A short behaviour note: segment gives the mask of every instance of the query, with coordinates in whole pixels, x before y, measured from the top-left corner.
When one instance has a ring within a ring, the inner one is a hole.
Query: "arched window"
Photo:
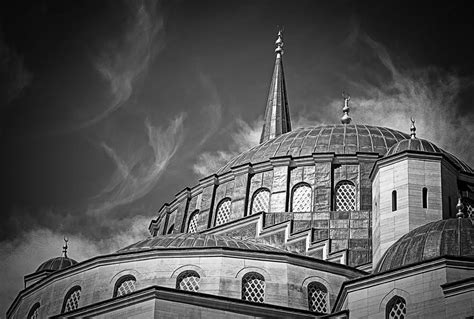
[[[309,310],[314,312],[323,313],[328,313],[329,308],[328,303],[328,292],[326,287],[322,284],[318,282],[311,282],[308,286],[308,302]]]
[[[422,190],[422,202],[423,208],[427,208],[427,200],[428,190],[425,186]]]
[[[230,217],[231,209],[231,199],[229,198],[224,198],[219,204],[216,211],[217,211],[215,226],[216,226],[227,223]]]
[[[335,201],[335,211],[354,211],[356,208],[356,189],[354,183],[350,181],[346,180],[345,181],[341,181],[336,185],[335,192],[336,196]]]
[[[242,279],[242,299],[248,301],[260,303],[264,303],[265,293],[265,281],[264,277],[260,274],[255,272],[251,272],[244,275]]]
[[[405,319],[406,317],[406,303],[404,299],[402,297],[398,296],[394,296],[388,303],[386,307],[386,319]]]
[[[75,286],[69,290],[64,299],[62,310],[62,313],[64,313],[72,311],[78,308],[81,294],[81,287],[79,286]]]
[[[167,232],[167,234],[172,234],[174,229],[174,222],[169,228]]]
[[[292,192],[292,199],[291,206],[292,212],[312,212],[311,205],[311,198],[312,192],[311,187],[305,183],[301,183],[294,186]]]
[[[117,280],[114,290],[114,295],[112,296],[117,297],[129,294],[135,291],[136,289],[136,279],[134,276],[130,275],[126,275]]]
[[[195,271],[191,270],[187,270],[178,275],[176,282],[176,289],[180,290],[184,290],[197,292],[199,289],[200,275]]]
[[[395,190],[393,191],[392,192],[392,211],[396,211],[397,209],[397,191]]]
[[[198,224],[199,214],[199,210],[195,210],[191,215],[189,220],[188,227],[188,233],[196,233],[198,230]]]
[[[263,212],[267,213],[269,211],[269,207],[270,193],[268,189],[264,188],[261,188],[254,192],[251,205],[251,214],[253,214]]]
[[[30,319],[35,319],[39,318],[39,312],[40,304],[41,303],[37,302],[31,308],[28,314],[27,318]]]

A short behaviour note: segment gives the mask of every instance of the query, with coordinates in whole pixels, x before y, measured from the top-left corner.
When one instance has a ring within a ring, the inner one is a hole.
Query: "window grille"
[[[264,277],[260,274],[252,272],[245,275],[242,279],[242,299],[248,301],[259,303],[263,303],[265,296],[265,282]]]
[[[402,297],[396,296],[391,299],[387,305],[386,312],[386,319],[405,319],[406,317],[406,303],[405,301]]]
[[[311,197],[312,191],[310,186],[306,184],[299,184],[295,186],[294,186],[292,194],[292,211],[295,212],[308,212],[312,211],[311,206]]]
[[[188,233],[196,233],[198,230],[198,226],[199,210],[196,210],[191,216],[190,221],[189,219],[188,229]]]
[[[227,199],[222,200],[218,206],[217,211],[216,221],[215,224],[216,226],[227,223],[230,217],[231,209],[231,201],[228,197]]]
[[[314,312],[323,313],[328,313],[328,292],[326,287],[320,283],[316,282],[313,282],[308,285],[308,302],[309,310]]]
[[[195,271],[185,271],[180,274],[177,278],[177,285],[176,283],[177,288],[175,289],[198,292],[199,288],[200,278],[199,274]]]
[[[393,191],[392,192],[392,211],[396,211],[397,209],[397,191],[395,190]]]
[[[65,300],[62,313],[72,311],[78,308],[79,306],[79,302],[81,294],[81,288],[77,286],[71,289],[66,296]]]
[[[36,303],[31,309],[29,313],[28,314],[27,318],[30,319],[38,319],[39,317],[39,313],[40,303]]]
[[[270,193],[267,189],[259,189],[254,193],[251,207],[251,213],[253,214],[263,212],[267,213],[269,211],[269,207]]]
[[[136,281],[135,277],[129,275],[122,278],[118,281],[116,287],[114,296],[116,297],[126,295],[131,293],[135,291],[136,289]]]
[[[355,186],[352,182],[348,181],[342,181],[337,184],[336,189],[336,211],[354,211],[356,207],[355,208],[356,200],[356,190]]]

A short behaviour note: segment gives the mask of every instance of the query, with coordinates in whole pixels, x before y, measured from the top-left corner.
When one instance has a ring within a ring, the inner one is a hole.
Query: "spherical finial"
[[[68,244],[67,244],[69,240],[65,235],[64,240],[65,244],[63,246],[63,251],[64,257],[67,257],[67,254]]]
[[[465,217],[464,216],[463,209],[464,211],[464,206],[462,202],[460,197],[458,197],[458,202],[456,206],[457,211],[458,209],[458,214],[457,212],[456,217],[461,218]]]
[[[415,121],[412,116],[410,119],[412,124],[411,125],[410,129],[411,133],[410,136],[411,134],[411,139],[415,139],[416,137],[416,128],[414,124],[415,124]]]
[[[282,30],[279,30],[278,35],[278,37],[276,41],[275,42],[276,46],[277,46],[275,50],[276,53],[283,54],[283,49],[284,43],[282,37]]]
[[[342,92],[342,96],[344,100],[343,115],[341,118],[342,125],[343,124],[350,124],[351,120],[351,116],[350,118],[349,113],[350,110],[349,105],[350,95],[344,91]]]

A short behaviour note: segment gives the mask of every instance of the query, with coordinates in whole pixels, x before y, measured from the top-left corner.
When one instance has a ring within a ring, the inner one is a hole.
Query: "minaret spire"
[[[350,124],[351,120],[351,117],[349,116],[350,106],[349,108],[350,95],[344,91],[342,92],[342,96],[344,100],[343,112],[343,116],[341,118],[341,123],[344,124]]]
[[[411,125],[410,129],[411,133],[410,132],[411,138],[412,139],[416,139],[416,132],[415,121],[412,116],[410,119],[412,124]]]
[[[63,246],[63,256],[66,257],[67,257],[67,254],[68,244],[67,244],[69,240],[65,235],[64,240],[65,244]]]
[[[287,95],[284,75],[282,58],[283,52],[283,44],[282,33],[281,29],[278,33],[278,37],[275,43],[276,45],[276,59],[270,88],[265,113],[264,123],[261,136],[260,143],[262,143],[288,132],[291,131],[291,121],[289,112]]]

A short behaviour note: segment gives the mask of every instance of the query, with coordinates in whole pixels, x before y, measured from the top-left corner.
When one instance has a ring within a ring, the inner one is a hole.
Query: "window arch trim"
[[[341,180],[337,182],[334,188],[334,211],[353,211],[357,210],[357,188],[356,184],[352,180],[344,179],[346,180]],[[352,189],[353,194],[351,194],[351,190],[349,188],[348,190],[344,189],[344,191],[350,193],[345,195],[350,197],[349,200],[344,200],[341,204],[337,204],[341,197],[338,196],[344,196],[339,194],[339,190],[343,188],[345,185],[349,185]],[[344,209],[340,209],[338,205],[345,206]]]
[[[132,280],[136,283],[136,277],[130,274],[126,274],[128,275],[121,276],[116,282],[114,286],[113,297],[118,297],[118,292],[121,285],[127,281]],[[129,292],[130,293],[134,291]],[[134,290],[135,292],[135,287]],[[122,295],[124,295],[123,293]]]
[[[265,303],[265,290],[266,286],[265,281],[265,277],[261,274],[254,271],[245,273],[242,277],[241,284],[241,299],[246,301],[260,303]]]
[[[330,308],[329,301],[329,293],[327,287],[323,283],[316,281],[311,281],[307,286],[307,291],[308,309],[311,311],[321,313],[329,313]],[[314,290],[313,292],[310,290]]]
[[[218,205],[217,206],[216,205],[214,226],[218,226],[224,224],[225,224],[229,221],[231,212],[231,207],[232,201],[230,197],[226,197],[219,201]],[[222,208],[224,204],[228,205],[226,204],[228,203],[229,207],[228,207]],[[221,213],[221,207],[223,210]]]
[[[69,289],[64,298],[62,308],[61,313],[65,313],[66,311],[66,307],[70,297],[77,291],[79,291],[79,297],[77,301],[77,307],[73,309],[67,311],[67,312],[72,311],[78,308],[79,308],[80,297],[81,295],[82,290],[81,286],[77,285]]]
[[[40,305],[39,301],[38,303],[37,301],[30,309],[27,316],[28,319],[37,318],[39,318],[39,314],[37,317],[33,317],[33,316],[35,313],[35,312],[39,311]]]
[[[292,212],[295,212],[295,200],[298,198],[295,198],[295,192],[300,188],[307,188],[309,191],[310,196],[309,205],[308,209],[304,209],[300,210],[299,208],[298,212],[310,212],[312,211],[313,199],[313,190],[310,184],[309,184],[305,182],[299,182],[292,187],[291,193],[291,197],[290,208]]]
[[[196,292],[199,290],[201,277],[199,273],[197,271],[188,269],[181,272],[176,278],[176,289],[179,290],[193,291]]]
[[[385,318],[388,319],[403,319],[407,318],[406,313],[406,300],[402,297],[398,295],[394,295],[388,302],[386,306],[385,314]],[[397,307],[400,313],[396,316],[392,316],[392,310]]]
[[[250,210],[250,215],[256,214],[261,212],[268,213],[270,209],[270,195],[271,193],[269,189],[265,187],[261,187],[256,190],[253,193],[251,201]],[[266,202],[267,207],[266,211],[262,210],[254,211],[256,197],[262,193],[266,193],[268,194],[267,203]]]
[[[198,219],[200,212],[200,210],[199,209],[195,209],[190,215],[190,216],[188,220],[186,231],[188,233],[190,233],[191,225],[194,230],[196,231],[191,232],[193,233],[197,232],[198,226]]]

